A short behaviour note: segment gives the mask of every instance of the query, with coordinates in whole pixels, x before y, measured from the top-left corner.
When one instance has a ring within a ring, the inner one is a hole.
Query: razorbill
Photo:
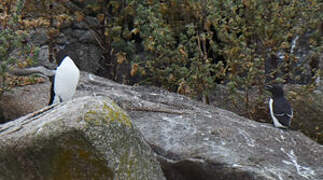
[[[281,86],[277,85],[267,85],[266,88],[267,89],[272,93],[272,96],[269,101],[269,108],[271,117],[273,121],[273,125],[276,127],[281,128],[289,128],[291,124],[291,120],[293,116],[293,109],[292,109],[290,104],[286,98],[284,96],[284,92]]]
[[[73,96],[75,92],[79,79],[80,75],[80,71],[69,56],[66,56],[61,62],[56,69],[56,71],[54,79],[52,82],[50,100],[49,105],[54,104],[72,99]]]

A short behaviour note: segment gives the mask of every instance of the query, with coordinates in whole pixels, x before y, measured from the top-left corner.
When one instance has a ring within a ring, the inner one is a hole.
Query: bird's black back
[[[54,76],[53,76],[49,78],[51,83],[50,92],[50,100],[48,105],[52,105],[54,101],[55,94],[54,87]]]
[[[285,97],[281,97],[277,98],[274,98],[273,101],[273,111],[275,116],[279,121],[282,125],[286,126],[290,126],[290,121],[292,113],[292,109],[290,104]]]

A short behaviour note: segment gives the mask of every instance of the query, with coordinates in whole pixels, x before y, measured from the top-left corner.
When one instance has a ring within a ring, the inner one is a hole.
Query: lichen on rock
[[[164,179],[160,166],[149,146],[143,139],[140,132],[133,126],[129,116],[110,99],[102,96],[96,97],[83,97],[52,107],[47,107],[41,110],[0,126],[0,170],[1,168],[0,179],[10,180],[15,179],[110,179],[122,179],[126,180],[137,179]]]

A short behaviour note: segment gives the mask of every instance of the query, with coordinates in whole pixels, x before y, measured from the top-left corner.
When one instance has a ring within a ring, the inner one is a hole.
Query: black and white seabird
[[[293,109],[292,109],[290,104],[286,98],[284,96],[284,92],[282,88],[278,85],[267,85],[266,88],[267,89],[272,93],[272,96],[269,101],[269,106],[270,114],[272,118],[274,126],[280,128],[289,128],[291,124],[291,120],[293,116]]]
[[[74,94],[80,77],[80,72],[76,65],[74,63],[72,59],[68,56],[66,56],[57,67],[54,79],[52,83],[51,90],[50,100],[49,105],[54,104],[72,99],[72,98]]]

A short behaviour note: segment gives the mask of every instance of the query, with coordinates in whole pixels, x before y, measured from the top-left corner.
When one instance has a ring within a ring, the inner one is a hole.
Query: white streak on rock
[[[280,135],[281,139],[284,141],[286,138],[282,135]]]
[[[311,178],[315,175],[315,171],[313,170],[309,167],[303,166],[301,165],[297,162],[297,158],[293,150],[292,149],[289,153],[287,152],[282,148],[280,149],[289,157],[290,161],[284,160],[282,160],[283,163],[289,165],[293,166],[295,167],[298,174],[303,177],[309,179],[313,179]]]
[[[255,140],[249,137],[249,134],[243,130],[239,129],[239,133],[244,137],[246,141],[248,146],[253,147],[255,146]]]

